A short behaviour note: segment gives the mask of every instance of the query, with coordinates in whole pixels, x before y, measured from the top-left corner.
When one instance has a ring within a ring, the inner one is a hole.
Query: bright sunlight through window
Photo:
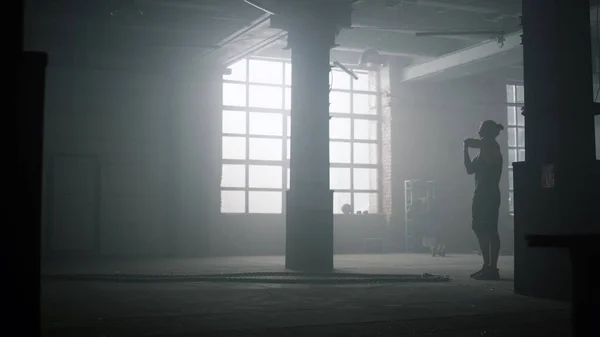
[[[243,59],[231,66],[232,74],[223,76],[222,152],[221,213],[246,213],[283,214],[285,192],[289,187],[291,83],[291,65],[288,61],[255,59]],[[342,71],[332,70],[330,101],[330,187],[334,192],[334,213],[340,213],[344,204],[353,205],[354,210],[378,214],[380,187],[378,175],[381,171],[380,158],[380,124],[379,91],[373,76],[367,72],[356,70],[359,80],[354,80]]]
[[[521,110],[524,105],[524,85],[507,85],[507,118],[508,150],[508,161],[509,169],[508,173],[509,189],[509,210],[511,214],[514,212],[514,202],[513,167],[513,163],[523,161],[525,160],[525,140],[524,136],[525,130],[525,117],[521,114]]]

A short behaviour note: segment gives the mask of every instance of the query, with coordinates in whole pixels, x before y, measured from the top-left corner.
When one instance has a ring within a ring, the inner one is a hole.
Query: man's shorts
[[[501,204],[500,195],[475,195],[473,199],[472,208],[472,227],[476,234],[494,234],[498,233],[498,229],[499,209]]]

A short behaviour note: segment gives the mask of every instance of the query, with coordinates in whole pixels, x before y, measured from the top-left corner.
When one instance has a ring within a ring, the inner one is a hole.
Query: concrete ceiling
[[[278,57],[290,57],[285,49],[286,33],[271,27],[268,15],[240,0],[29,0],[26,15],[26,48],[49,51],[51,62],[74,64],[120,64],[123,68],[140,67],[144,68],[171,67],[196,61],[202,58],[212,58],[228,64],[249,54]],[[520,29],[521,0],[358,0],[353,6],[353,28],[341,30],[336,42],[341,45],[332,52],[340,61],[354,63],[360,52],[371,47],[386,55],[396,58],[413,69],[408,69],[405,74],[412,72],[414,79],[442,79],[478,73],[494,74],[493,69],[505,69],[496,73],[519,79],[519,48],[512,48],[508,54],[501,48],[495,48],[497,36],[511,36]],[[450,72],[441,71],[439,58],[448,60],[457,59],[457,53],[473,56],[472,47],[488,51],[498,49],[481,61],[468,63],[455,63]],[[437,65],[436,71],[423,72],[424,64]],[[418,67],[422,75],[414,76]],[[424,37],[417,33],[431,33]]]
[[[337,42],[340,46],[337,50],[363,50],[367,48],[374,48],[385,54],[416,59],[433,58],[467,47],[500,34],[513,32],[519,29],[520,0],[489,1],[479,0],[442,0],[438,1],[418,0],[361,0],[354,4],[353,20],[353,28],[343,30],[338,37]],[[459,34],[435,36],[418,36],[418,33],[436,32],[441,33],[459,32]],[[281,48],[285,43],[281,42],[270,47],[275,54],[275,49]]]
[[[523,82],[523,47],[521,41],[522,30],[513,33],[505,35],[502,40],[489,40],[439,57],[435,59],[406,67],[403,72],[403,80],[407,82],[412,81],[442,81],[462,77],[475,75],[504,80],[508,82]],[[600,14],[597,6],[591,6],[590,11],[592,55],[589,56],[594,60],[598,59],[600,44],[598,24],[597,19]],[[598,72],[598,62],[594,66],[596,75]]]
[[[227,45],[229,54],[241,53],[245,50],[256,52],[268,50],[280,50],[285,44],[284,33],[277,39],[272,38],[277,32],[269,31],[268,24],[243,35],[232,41],[230,37],[237,31],[242,30],[264,13],[238,0],[29,0],[26,21],[26,46],[31,49],[52,50],[56,48],[86,50],[90,53],[110,53],[160,59],[196,56]],[[358,51],[373,47],[385,54],[421,60],[440,56],[490,38],[494,34],[473,35],[463,34],[452,36],[416,36],[415,32],[443,31],[476,31],[489,30],[510,32],[518,29],[518,17],[520,10],[520,0],[360,0],[354,4],[353,22],[354,28],[342,31],[338,38],[339,50]],[[265,45],[263,37],[270,37],[275,40]],[[263,44],[255,50],[248,45]],[[217,54],[227,60],[227,55]]]
[[[172,65],[187,61],[206,51],[217,47],[218,42],[259,16],[261,12],[237,0],[68,0],[27,0],[25,23],[25,47],[30,50],[41,50],[49,52],[51,63],[85,64],[96,63],[101,58],[114,65],[120,62],[122,67],[160,67]]]

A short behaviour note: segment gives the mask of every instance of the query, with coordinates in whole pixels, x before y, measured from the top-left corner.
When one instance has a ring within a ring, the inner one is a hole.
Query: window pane
[[[246,111],[228,111],[223,111],[222,126],[222,133],[241,134],[246,134]]]
[[[241,188],[246,187],[246,182],[245,165],[241,165],[223,164],[222,168],[221,187],[230,187]]]
[[[525,161],[525,152],[527,152],[523,149],[520,149],[518,152],[518,161],[520,162]]]
[[[330,112],[337,113],[351,113],[350,98],[350,94],[343,92],[332,91],[330,94]]]
[[[513,181],[513,171],[511,168],[508,172],[509,189],[513,190],[512,189],[514,188]]]
[[[287,168],[287,189],[290,189],[290,168]]]
[[[507,102],[510,103],[516,103],[515,94],[515,86],[513,85],[507,85]]]
[[[246,85],[242,84],[227,83],[223,83],[223,106],[239,106],[241,107],[246,106]]]
[[[517,162],[517,150],[515,149],[509,149],[508,152],[509,156],[508,161],[509,166],[513,166],[511,165],[515,162]]]
[[[354,90],[365,91],[374,91],[375,88],[371,89],[369,83],[369,74],[367,73],[359,72],[355,72],[355,73],[359,79],[357,80],[353,80],[353,88]]]
[[[283,149],[282,148],[282,139],[250,138],[249,143],[249,156],[251,160],[266,160],[281,161]]]
[[[221,213],[244,213],[246,205],[245,195],[245,191],[221,191]]]
[[[224,74],[223,79],[227,80],[240,81],[246,81],[247,61],[246,59],[243,59],[228,67],[231,71],[231,75],[225,75]]]
[[[507,107],[507,125],[512,126],[516,125],[517,121],[517,116],[516,118],[517,111],[517,107],[512,106],[508,106],[510,107]]]
[[[283,136],[283,128],[282,121],[283,115],[280,113],[268,113],[250,112],[249,116],[250,120],[249,126],[250,134],[254,135]]]
[[[264,108],[277,109],[283,109],[283,89],[279,87],[275,87],[255,85],[251,85],[249,89],[249,103],[250,107]]]
[[[286,141],[286,159],[291,159],[291,139],[288,138]]]
[[[377,115],[377,96],[372,94],[353,94],[353,114],[360,114]]]
[[[342,214],[342,207],[347,204],[351,206],[351,194],[349,193],[344,193],[334,192],[333,195],[333,208],[334,214]]]
[[[335,190],[351,190],[351,175],[350,168],[330,168],[330,189]]]
[[[292,67],[291,63],[285,63],[285,84],[291,86],[292,84]]]
[[[287,116],[287,127],[286,134],[289,138],[291,135],[291,116]]]
[[[524,103],[524,86],[520,85],[519,85],[517,86],[516,87],[516,99],[517,103]]]
[[[378,122],[374,120],[354,119],[354,139],[363,140],[377,140],[378,136],[377,127],[378,129]]]
[[[350,139],[351,135],[351,120],[348,118],[331,118],[329,121],[329,130],[331,139]]]
[[[508,130],[508,146],[513,147],[515,147],[517,144],[517,135],[516,128],[512,127],[509,127]]]
[[[329,83],[333,90],[334,89],[341,89],[350,90],[351,86],[350,81],[351,83],[351,77],[346,73],[342,71],[336,70],[332,70],[330,76],[330,83]]]
[[[248,184],[250,188],[282,188],[283,180],[283,170],[282,166],[251,165],[249,167],[249,184]]]
[[[370,213],[378,213],[378,193],[354,193],[354,206],[355,211],[360,211],[364,213],[364,211],[368,211]]]
[[[525,125],[525,115],[524,117],[522,113],[522,109],[520,106],[517,110],[517,124],[524,127]]]
[[[509,197],[509,201],[508,199],[509,205],[509,212],[514,212],[514,194],[512,191],[508,193]]]
[[[330,163],[351,163],[351,144],[343,142],[330,142]]]
[[[254,60],[249,60],[249,78],[250,82],[258,83],[275,84],[283,84],[283,66],[282,62],[278,61]]]
[[[253,191],[249,191],[249,213],[276,214],[282,213],[282,206],[283,196],[282,192],[273,192]]]
[[[378,148],[377,144],[363,143],[354,143],[354,163],[361,164],[378,164]]]
[[[285,88],[285,104],[284,109],[287,110],[291,110],[291,88]]]
[[[353,189],[358,190],[377,190],[378,186],[377,182],[378,170],[373,168],[374,169],[368,168],[354,168],[353,184],[354,183]]]
[[[243,137],[235,137],[224,136],[222,139],[222,159],[239,159],[241,160],[246,159],[246,139]]]
[[[517,143],[519,147],[525,147],[525,132],[524,128],[518,128],[518,143]]]

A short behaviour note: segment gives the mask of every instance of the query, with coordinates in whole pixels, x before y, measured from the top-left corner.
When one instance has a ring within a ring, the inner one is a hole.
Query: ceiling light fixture
[[[372,70],[376,69],[384,65],[385,63],[379,52],[375,49],[369,48],[364,51],[360,56],[358,66]]]

